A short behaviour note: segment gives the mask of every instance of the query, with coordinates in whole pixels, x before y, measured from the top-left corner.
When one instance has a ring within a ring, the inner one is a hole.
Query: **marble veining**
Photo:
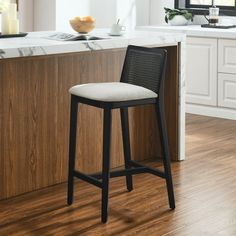
[[[29,33],[26,37],[22,38],[16,38],[0,39],[0,59],[9,58],[22,57],[33,56],[48,55],[64,53],[79,52],[86,51],[107,49],[118,48],[122,48],[126,47],[130,44],[142,46],[148,45],[169,44],[176,44],[185,40],[184,34],[176,33],[170,33],[142,31],[138,31],[128,32],[121,36],[117,36],[113,37],[108,35],[109,29],[100,29],[92,32],[91,35],[101,37],[105,39],[99,40],[94,40],[88,41],[84,40],[78,41],[65,41],[65,42],[48,39],[46,37],[53,33],[51,32],[35,32]]]

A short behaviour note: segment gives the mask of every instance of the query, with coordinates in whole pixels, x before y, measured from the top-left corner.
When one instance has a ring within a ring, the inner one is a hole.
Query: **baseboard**
[[[217,107],[206,106],[202,105],[190,104],[186,104],[186,112],[188,113],[200,115],[214,117],[227,119],[236,120],[236,109],[232,109]]]

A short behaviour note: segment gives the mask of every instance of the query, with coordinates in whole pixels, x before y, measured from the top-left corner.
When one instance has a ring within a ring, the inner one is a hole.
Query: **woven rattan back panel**
[[[126,56],[123,69],[121,78],[121,82],[124,82],[144,87],[158,93],[159,91],[161,81],[164,68],[164,63],[166,55],[166,51],[164,49],[154,48],[147,48],[135,46],[130,45],[127,50]]]

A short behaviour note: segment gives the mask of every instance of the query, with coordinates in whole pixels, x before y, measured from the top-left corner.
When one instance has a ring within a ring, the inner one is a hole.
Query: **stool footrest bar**
[[[102,182],[96,178],[91,175],[87,175],[78,171],[73,170],[75,171],[73,171],[73,176],[74,176],[89,183],[94,185],[100,188],[102,188]]]
[[[158,176],[162,178],[166,178],[164,173],[159,170],[154,169],[144,166],[140,165],[139,167],[131,168],[132,169],[120,170],[110,172],[110,178],[125,176],[128,174],[135,175],[135,174],[148,173]],[[102,178],[102,174],[100,173],[95,173],[97,174],[92,174],[91,176],[96,179],[100,179]]]
[[[128,174],[129,174],[133,175],[142,173],[146,173],[149,171],[145,168],[147,167],[137,167],[139,168],[134,168],[123,170],[118,170],[110,172],[110,178],[125,176]],[[92,174],[91,176],[97,179],[101,179],[102,178],[102,174],[100,173],[95,173],[97,174]]]
[[[126,176],[128,174],[134,175],[137,174],[146,173],[147,171],[148,170],[144,167],[137,167],[139,168],[134,168],[123,170],[119,170],[111,172],[111,178],[114,177]]]
[[[133,167],[133,168],[122,170],[118,170],[110,172],[110,176],[111,178],[125,176],[128,174],[135,175],[135,174],[148,173],[158,176],[165,179],[166,177],[165,173],[159,170],[148,167],[140,164],[132,160],[130,163]],[[102,179],[102,174],[100,173],[93,174],[89,175],[87,175],[81,172],[73,170],[73,176],[74,176],[87,182],[96,186],[100,188],[102,188],[102,182],[98,179]]]
[[[147,171],[145,171],[149,173],[160,177],[166,179],[166,174],[164,172],[157,169],[151,168],[141,164],[135,161],[131,160],[130,163],[130,165],[137,168],[138,167],[144,167],[148,170]]]

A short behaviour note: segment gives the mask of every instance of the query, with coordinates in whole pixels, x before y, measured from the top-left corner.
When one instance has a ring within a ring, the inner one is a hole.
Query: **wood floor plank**
[[[176,199],[176,207],[174,211],[169,210],[164,180],[147,174],[138,175],[134,176],[134,191],[127,193],[124,178],[111,179],[109,223],[105,225],[100,223],[100,190],[82,181],[76,181],[74,204],[70,207],[66,206],[66,184],[62,184],[16,197],[8,200],[0,201],[0,236],[19,235],[70,235],[74,236],[81,235],[98,236],[112,235],[185,236],[205,235],[236,236],[236,230],[236,121],[226,120],[193,115],[187,115],[186,151],[188,160],[181,162],[173,162],[172,166]],[[160,167],[160,162],[156,160],[149,160],[145,163],[153,167]]]

